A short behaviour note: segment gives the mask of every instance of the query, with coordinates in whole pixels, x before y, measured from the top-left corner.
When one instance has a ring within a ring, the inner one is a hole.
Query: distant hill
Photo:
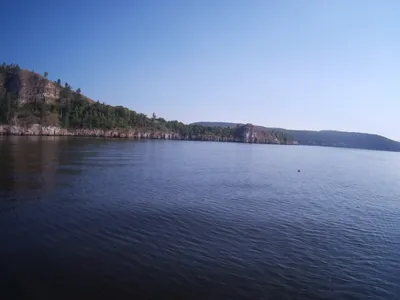
[[[376,150],[393,151],[400,151],[400,143],[382,136],[373,134],[352,132],[345,132],[330,130],[315,131],[299,130],[291,130],[280,128],[271,128],[260,126],[256,126],[257,128],[261,128],[266,131],[279,131],[291,136],[301,145],[312,145],[336,147]],[[238,123],[220,122],[196,122],[195,124],[205,126],[217,126],[231,128],[236,127]]]

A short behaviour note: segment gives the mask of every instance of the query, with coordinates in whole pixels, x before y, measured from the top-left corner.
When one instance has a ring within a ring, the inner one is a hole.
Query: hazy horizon
[[[113,105],[120,105],[150,115],[154,112],[161,117],[180,120],[185,123],[208,122],[250,123],[263,126],[303,130],[336,130],[377,134],[400,141],[400,134],[396,125],[400,106],[397,99],[400,94],[400,39],[399,1],[389,1],[290,1],[94,1],[59,3],[52,1],[29,1],[15,0],[3,4],[4,14],[0,31],[4,44],[0,51],[0,60],[9,63],[18,63],[21,67],[40,73],[49,72],[49,79],[66,81],[74,88],[79,88],[90,98]]]

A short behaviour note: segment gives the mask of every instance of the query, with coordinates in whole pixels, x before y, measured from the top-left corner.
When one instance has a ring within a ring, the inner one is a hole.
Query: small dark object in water
[[[299,168],[297,171],[298,172],[300,172]]]

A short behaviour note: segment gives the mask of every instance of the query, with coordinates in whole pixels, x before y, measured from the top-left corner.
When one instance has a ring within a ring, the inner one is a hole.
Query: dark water
[[[276,146],[191,142],[155,141],[141,142],[118,140],[14,137],[0,140],[0,287],[2,299],[120,298],[183,299],[400,299],[400,154],[395,153],[311,147]]]

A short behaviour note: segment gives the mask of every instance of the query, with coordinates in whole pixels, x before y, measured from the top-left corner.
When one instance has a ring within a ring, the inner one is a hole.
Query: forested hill
[[[252,125],[248,124],[233,128],[222,126],[187,125],[175,120],[170,122],[154,114],[150,117],[121,106],[112,106],[92,100],[83,95],[80,88],[73,89],[67,82],[63,82],[59,79],[53,82],[49,80],[47,72],[42,75],[23,69],[14,64],[8,65],[4,63],[0,67],[0,134],[55,135],[80,135],[118,137],[155,138],[224,141],[256,143],[294,144],[295,142],[292,137],[280,131],[257,131]]]
[[[261,126],[255,126],[267,130],[273,130],[286,133],[291,136],[301,145],[312,145],[336,147],[353,148],[375,150],[396,151],[400,151],[400,143],[382,136],[367,133],[345,132],[329,130],[318,131],[296,130],[290,130],[279,128],[269,128]],[[193,124],[205,126],[221,126],[229,128],[234,128],[238,125],[237,123],[221,122],[198,122]]]

